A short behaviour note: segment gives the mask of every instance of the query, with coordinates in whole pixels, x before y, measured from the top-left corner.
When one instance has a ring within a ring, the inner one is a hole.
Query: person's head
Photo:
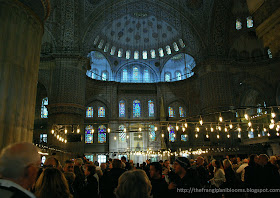
[[[241,158],[239,157],[237,157],[237,163],[240,163],[241,162]]]
[[[164,162],[164,166],[167,168],[171,167],[170,166],[170,161],[169,160],[165,160]]]
[[[117,159],[114,159],[112,163],[113,168],[121,168],[122,167],[122,163],[121,160]]]
[[[126,162],[126,158],[127,157],[123,156],[121,157],[121,161],[125,163]]]
[[[249,164],[247,165],[251,166],[255,166],[258,162],[258,155],[254,154],[252,154],[251,156],[250,154],[249,160]]]
[[[163,160],[160,160],[159,162],[161,165],[162,167],[163,165]]]
[[[197,166],[202,166],[204,163],[204,158],[200,156],[198,158],[197,156],[196,163]]]
[[[275,156],[271,156],[269,160],[270,163],[274,165],[276,165],[277,157]]]
[[[63,173],[57,169],[55,168],[46,168],[42,173],[38,179],[35,186],[35,193],[36,197],[40,198],[55,197],[72,197],[71,193],[70,195],[68,184],[66,179]]]
[[[107,165],[105,164],[107,163],[101,163],[101,170],[105,170]]]
[[[127,171],[121,175],[118,181],[118,185],[116,191],[116,197],[119,198],[137,197],[140,198],[149,197],[152,189],[151,183],[149,179],[144,171],[137,169],[139,170]]]
[[[87,165],[85,171],[85,176],[94,175],[96,171],[96,166],[92,165]]]
[[[188,159],[184,157],[179,157],[175,160],[174,165],[174,169],[176,174],[181,175],[185,173],[189,167],[191,167],[190,163]]]
[[[0,158],[0,176],[4,179],[10,180],[18,184],[26,189],[30,188],[36,180],[38,172],[40,165],[40,156],[38,152],[39,151],[37,147],[30,143],[17,143],[8,146],[1,151]]]
[[[158,162],[152,162],[150,165],[150,175],[152,179],[160,179],[162,175],[162,165]]]
[[[230,168],[232,168],[232,164],[230,160],[226,159],[223,161],[223,165],[225,169]]]
[[[262,166],[265,166],[268,162],[269,159],[267,155],[266,154],[263,154],[259,155],[259,157],[258,164]]]
[[[64,175],[66,179],[70,185],[74,183],[76,177],[74,173],[72,172],[65,172]]]
[[[248,163],[249,161],[246,157],[243,161],[243,163]]]
[[[223,168],[222,165],[221,161],[219,160],[214,160],[213,166],[217,169]],[[228,158],[227,160],[229,160]]]
[[[74,173],[74,162],[71,160],[66,160],[65,162],[64,171],[65,173],[70,172]]]
[[[60,165],[58,160],[54,157],[49,157],[49,159],[48,157],[44,163],[43,167],[46,168],[55,168],[59,169],[59,165]]]
[[[83,163],[83,160],[80,158],[78,158],[74,160],[74,165],[77,166],[81,167]]]

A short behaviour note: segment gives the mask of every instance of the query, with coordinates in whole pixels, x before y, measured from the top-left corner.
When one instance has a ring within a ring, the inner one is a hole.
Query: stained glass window
[[[173,126],[169,125],[170,130],[169,131],[169,141],[174,142],[175,140],[175,131]]]
[[[171,75],[168,71],[166,74],[165,72],[165,82],[170,82],[171,80]]]
[[[270,49],[267,50],[269,58],[273,58],[272,53]]]
[[[123,100],[122,99],[119,103],[119,117],[125,117],[125,101]]]
[[[183,107],[179,107],[179,111],[180,117],[185,117],[185,116],[184,108]]]
[[[92,125],[88,125],[85,129],[85,143],[88,144],[92,144],[93,142],[93,135],[92,131],[93,127]]]
[[[151,54],[151,58],[156,58],[156,54],[154,49],[153,48],[150,52]]]
[[[147,59],[148,53],[147,55],[147,51],[143,51],[143,59]]]
[[[241,19],[236,19],[236,29],[238,30],[242,29],[242,24],[240,20]]]
[[[133,67],[133,82],[138,82],[139,80],[139,69],[137,67]]]
[[[86,112],[86,117],[93,117],[94,113],[93,115],[93,107],[87,107]]]
[[[154,117],[154,102],[150,100],[148,102],[149,116],[150,117]]]
[[[106,143],[106,126],[102,125],[101,124],[98,128],[98,143]]]
[[[137,60],[139,59],[139,51],[135,51],[134,54],[134,59]]]
[[[104,48],[104,52],[108,52],[109,48],[109,45],[111,44],[107,43],[106,44]]]
[[[127,82],[128,80],[128,73],[127,69],[123,69],[122,76],[122,80],[123,82]]]
[[[141,115],[141,105],[139,100],[134,100],[133,103],[133,117],[136,118],[140,117]]]
[[[118,51],[118,55],[119,59],[121,56],[122,58],[123,50],[121,47]]]
[[[41,111],[41,118],[48,118],[48,111],[46,105],[48,105],[48,98],[47,97],[42,100]]]
[[[100,49],[103,47],[104,41],[105,40],[101,39],[99,44],[98,47]]]
[[[179,51],[179,50],[178,46],[176,42],[174,42],[173,45],[175,51]]]
[[[126,133],[124,132],[125,126],[124,125],[120,125],[119,128],[119,142],[125,142],[126,140]]]
[[[116,47],[114,46],[112,46],[111,50],[110,55],[114,55],[115,53]]]
[[[182,80],[182,76],[180,71],[176,71],[176,80]]]
[[[187,142],[186,141],[188,140],[188,136],[186,134],[182,134],[181,137],[181,141]]]
[[[98,43],[99,37],[100,36],[97,36],[94,41],[94,45],[96,45]]]
[[[130,59],[131,51],[129,50],[127,51],[126,52],[126,59]]]
[[[150,74],[148,69],[144,69],[144,74],[143,79],[145,83],[150,82]]]
[[[105,108],[103,107],[99,107],[98,110],[98,117],[105,117]]]
[[[169,45],[168,44],[166,47],[166,51],[169,56],[172,52],[171,51],[171,49]]]
[[[47,143],[47,134],[40,134],[40,143]]]
[[[249,131],[248,133],[248,137],[251,139],[252,138],[254,138],[254,132],[253,131]]]
[[[159,56],[162,57],[164,56],[164,53],[162,48],[157,49],[159,50]]]
[[[150,125],[149,128],[149,140],[151,141],[155,141],[156,136],[155,125]]]
[[[169,117],[174,117],[175,115],[175,113],[173,107],[169,107],[168,109],[169,115]]]
[[[179,39],[179,43],[182,48],[186,47],[185,46],[184,41],[181,39]]]
[[[107,72],[105,71],[103,71],[101,76],[103,81],[107,81]]]
[[[247,18],[247,28],[252,28],[253,26],[253,20],[251,16],[250,16],[248,17]]]
[[[91,79],[97,79],[98,74],[98,70],[97,69],[93,69],[91,77],[93,78]]]

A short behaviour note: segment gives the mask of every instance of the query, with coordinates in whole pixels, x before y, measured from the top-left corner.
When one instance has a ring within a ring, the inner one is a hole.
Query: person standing
[[[158,162],[152,162],[150,165],[150,175],[151,179],[150,179],[152,186],[152,190],[151,194],[153,195],[153,198],[162,198],[167,197],[169,192],[168,190],[168,186],[165,180],[162,176],[162,165]]]

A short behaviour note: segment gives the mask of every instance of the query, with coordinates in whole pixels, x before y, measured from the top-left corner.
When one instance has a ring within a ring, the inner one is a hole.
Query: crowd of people
[[[183,157],[176,157],[171,165],[169,160],[154,162],[148,160],[140,164],[134,164],[132,160],[127,160],[124,156],[120,159],[109,159],[106,163],[90,162],[85,157],[66,160],[63,165],[53,156],[46,159],[45,163],[41,166],[41,158],[38,152],[38,148],[32,144],[28,143],[17,143],[2,150],[0,157],[0,197],[20,198],[78,198],[82,197],[103,198],[162,198],[169,197],[173,198],[188,197],[231,197],[235,196],[246,197],[273,197],[279,196],[280,192],[258,194],[250,192],[241,192],[237,193],[225,192],[216,193],[198,192],[191,193],[181,190],[194,188],[199,189],[203,188],[208,189],[213,189],[217,188],[222,189],[228,188],[237,189],[246,189],[250,188],[255,189],[280,189],[280,161],[279,156],[272,156],[269,158],[266,154],[256,155],[252,155],[248,158],[242,159],[234,157],[227,157],[221,160],[213,159],[210,163],[200,155],[195,159],[190,159]]]

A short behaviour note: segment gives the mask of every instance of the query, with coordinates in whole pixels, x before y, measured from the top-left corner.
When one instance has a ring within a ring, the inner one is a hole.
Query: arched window
[[[181,134],[181,141],[187,142],[186,141],[188,140],[188,136],[185,134]]]
[[[127,82],[128,80],[128,73],[127,69],[123,69],[122,76],[122,80],[123,82]]]
[[[247,28],[252,28],[253,26],[253,20],[251,16],[250,16],[248,17],[247,18]]]
[[[174,142],[175,142],[175,131],[173,126],[171,125],[169,125],[169,141]]]
[[[104,41],[105,40],[101,39],[99,44],[98,47],[100,49],[102,49],[104,42]]]
[[[112,46],[111,50],[110,55],[114,55],[115,53],[116,47],[114,46]]]
[[[98,117],[105,117],[105,107],[99,107],[98,110]]]
[[[183,48],[185,47],[184,41],[181,39],[179,39],[179,43],[182,49]]]
[[[108,43],[107,42],[104,48],[104,52],[108,52],[110,44]]]
[[[124,132],[125,126],[124,125],[120,125],[119,128],[119,142],[125,142],[126,140],[126,133]]]
[[[270,49],[267,50],[269,58],[273,58],[272,53]]]
[[[118,57],[121,58],[123,53],[123,49],[121,47],[118,51]]]
[[[98,42],[100,37],[98,36],[97,36],[94,41],[94,45],[97,45]]]
[[[147,51],[143,51],[143,55],[142,53],[143,57],[143,59],[147,59],[148,53],[147,55]]]
[[[150,82],[150,74],[148,69],[144,69],[144,73],[143,78],[144,83],[146,83]]]
[[[47,97],[42,100],[41,109],[41,118],[48,118],[48,111],[46,105],[48,105],[48,97]]]
[[[242,24],[240,20],[241,19],[236,19],[236,29],[238,30],[242,29]]]
[[[176,52],[180,50],[179,49],[178,46],[176,42],[174,42],[173,45],[173,47]]]
[[[119,103],[119,117],[125,117],[125,101],[123,100],[122,99]]]
[[[175,113],[173,107],[168,107],[169,117],[175,117]]]
[[[92,144],[93,142],[93,129],[92,125],[88,125],[85,130],[85,143],[88,144]]]
[[[151,100],[149,100],[148,103],[149,117],[154,117],[154,102]]]
[[[158,51],[159,51],[159,55],[160,57],[164,57],[164,53],[162,48],[159,48]]]
[[[185,117],[185,113],[183,107],[179,107],[179,111],[180,117]]]
[[[137,118],[141,116],[141,105],[139,100],[134,100],[133,103],[133,118]]]
[[[165,82],[170,82],[171,80],[171,73],[170,72],[166,72],[165,75],[165,80],[164,78]]]
[[[93,115],[93,107],[87,107],[86,112],[86,117],[90,117],[89,118],[93,117],[94,113]]]
[[[98,143],[106,143],[106,126],[102,125],[101,124],[98,128]]]
[[[248,137],[251,139],[252,138],[254,138],[254,132],[253,131],[249,131],[248,133]]]
[[[166,47],[166,51],[169,56],[172,52],[171,51],[171,49],[169,45],[168,44]]]
[[[179,81],[177,80],[182,80],[182,76],[180,71],[176,71],[175,76],[176,74],[176,80]]]
[[[156,137],[155,125],[149,125],[149,140],[151,141],[155,141]]]
[[[93,79],[97,79],[98,75],[98,70],[97,69],[93,69],[92,71],[91,78]]]
[[[139,51],[135,51],[134,54],[134,59],[137,60],[139,59]]]
[[[130,59],[131,53],[131,51],[129,50],[127,51],[126,52],[126,59]]]
[[[133,77],[132,75],[133,79],[133,82],[138,82],[139,80],[139,71],[138,67],[133,67]]]
[[[108,75],[107,71],[103,71],[101,75],[103,81],[107,81],[108,79]]]
[[[156,58],[156,54],[154,49],[153,48],[150,52],[151,54],[151,58]]]

